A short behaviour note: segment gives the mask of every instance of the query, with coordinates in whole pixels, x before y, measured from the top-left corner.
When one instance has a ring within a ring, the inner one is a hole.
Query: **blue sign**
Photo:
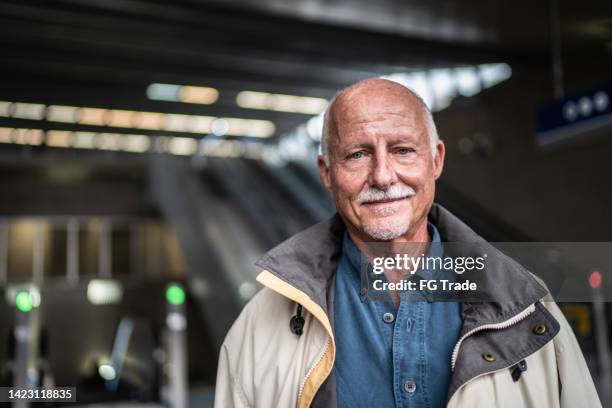
[[[547,146],[561,142],[590,137],[602,133],[608,128],[612,134],[612,83],[598,89],[582,93],[573,97],[557,101],[540,109],[538,113],[538,123],[536,141],[541,146]]]

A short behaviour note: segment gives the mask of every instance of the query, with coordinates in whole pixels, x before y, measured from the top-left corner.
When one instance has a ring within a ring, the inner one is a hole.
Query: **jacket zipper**
[[[319,356],[316,360],[314,364],[311,366],[306,375],[302,381],[299,388],[298,397],[298,401],[299,403],[303,390],[305,386],[306,382],[312,373],[315,368],[320,362],[323,358],[327,352],[329,348],[330,342],[329,335],[325,346],[322,353]]]
[[[531,305],[511,318],[505,321],[499,323],[493,324],[486,324],[475,328],[471,330],[460,338],[454,347],[451,359],[451,371],[454,371],[456,361],[460,347],[463,341],[468,337],[472,335],[477,332],[484,330],[498,330],[507,328],[519,322],[524,319],[535,311],[535,304],[531,304]]]

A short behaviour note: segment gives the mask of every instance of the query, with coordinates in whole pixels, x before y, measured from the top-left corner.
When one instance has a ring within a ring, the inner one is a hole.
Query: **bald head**
[[[373,78],[356,83],[342,90],[334,97],[325,113],[321,143],[321,151],[325,163],[329,166],[332,147],[337,139],[342,122],[348,118],[359,120],[359,116],[363,116],[364,120],[371,119],[371,115],[376,115],[376,107],[392,104],[396,104],[398,115],[408,109],[419,115],[427,130],[433,156],[435,157],[438,137],[434,121],[430,112],[426,105],[420,97],[405,86],[389,80],[378,78]]]

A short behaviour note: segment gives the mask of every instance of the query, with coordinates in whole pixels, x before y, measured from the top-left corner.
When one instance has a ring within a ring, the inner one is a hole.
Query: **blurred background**
[[[403,83],[419,93],[430,107],[448,151],[445,171],[438,184],[437,200],[490,241],[612,241],[612,190],[610,164],[612,145],[612,2],[590,0],[508,1],[224,0],[77,0],[37,1],[7,0],[0,2],[0,286],[4,300],[0,305],[0,377],[2,386],[76,386],[79,406],[212,406],[218,347],[241,308],[259,289],[253,262],[264,252],[300,230],[331,215],[335,208],[319,182],[315,166],[321,131],[321,114],[336,91],[360,79],[381,76]],[[605,302],[563,303],[601,392],[611,388],[608,326],[612,315]],[[589,283],[595,289],[612,271],[598,271]]]

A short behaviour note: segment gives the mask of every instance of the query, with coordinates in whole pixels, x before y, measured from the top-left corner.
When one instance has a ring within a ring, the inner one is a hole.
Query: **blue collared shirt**
[[[343,243],[343,252],[337,268],[334,307],[334,329],[337,351],[334,372],[336,379],[338,408],[373,407],[445,407],[451,375],[451,351],[458,340],[462,324],[459,303],[447,301],[433,302],[409,300],[406,293],[400,293],[399,309],[390,301],[362,300],[361,293],[360,273],[363,256],[345,232]],[[441,253],[440,235],[435,226],[429,222],[428,228],[433,241],[427,256],[439,256],[430,254],[437,247]],[[419,270],[418,274],[426,278],[432,274],[428,271]]]

